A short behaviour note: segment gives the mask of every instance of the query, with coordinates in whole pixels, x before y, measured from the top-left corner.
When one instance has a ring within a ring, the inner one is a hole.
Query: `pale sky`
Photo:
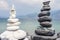
[[[16,5],[15,6],[15,8],[17,12],[17,16],[25,15],[35,13],[39,13],[41,8],[42,8],[43,5],[42,2],[47,1],[49,0],[0,0],[0,17],[8,17],[9,15],[10,9],[12,4]],[[60,10],[60,0],[50,0],[51,2],[50,3],[51,9],[52,11],[56,10]]]

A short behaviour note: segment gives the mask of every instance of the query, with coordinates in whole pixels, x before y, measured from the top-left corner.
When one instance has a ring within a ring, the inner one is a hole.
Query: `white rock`
[[[8,19],[8,22],[18,22],[20,20],[16,18],[14,19]]]
[[[20,22],[16,22],[12,24],[10,23],[8,23],[7,26],[19,26]]]
[[[21,39],[26,37],[27,36],[25,31],[21,30],[16,30],[18,31],[6,31],[0,35],[1,38],[5,38],[12,39]]]
[[[19,26],[10,26],[12,27],[7,27],[7,30],[15,30],[19,29]]]
[[[19,30],[19,26],[18,25],[20,24],[19,19],[15,18],[16,16],[16,12],[14,8],[14,7],[13,5],[11,10],[9,20],[8,18],[7,30],[0,35],[0,38],[5,39],[3,38],[7,38],[9,40],[16,40],[20,39],[25,38],[25,40],[29,40],[26,38],[27,35],[25,31],[21,30]]]
[[[26,37],[27,36],[25,31],[21,30],[16,31],[14,33],[14,37],[18,39],[21,39]]]

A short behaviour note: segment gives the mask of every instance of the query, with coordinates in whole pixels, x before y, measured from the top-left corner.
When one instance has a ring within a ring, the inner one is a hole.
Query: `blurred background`
[[[18,17],[21,23],[20,26],[20,30],[21,29],[25,31],[30,33],[34,32],[35,29],[39,26],[39,22],[37,21],[38,17],[38,13],[39,14],[41,9],[43,5],[42,2],[46,1],[48,0],[0,0],[0,33],[1,33],[6,30],[7,25],[8,21],[7,20],[9,17],[10,9],[12,4],[16,5],[15,6],[17,19]],[[50,3],[51,9],[50,13],[51,11],[52,24],[53,26],[51,27],[54,27],[56,31],[57,32],[55,33],[60,32],[60,0],[50,0],[51,2]]]

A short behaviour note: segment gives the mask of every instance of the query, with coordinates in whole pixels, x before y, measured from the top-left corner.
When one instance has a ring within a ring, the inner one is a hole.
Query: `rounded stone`
[[[25,31],[21,30],[16,30],[18,31],[7,31],[3,32],[0,36],[2,38],[7,38],[12,40],[15,39],[21,39],[26,38],[27,35]]]
[[[48,28],[52,26],[52,24],[51,23],[46,21],[47,22],[42,22],[39,24],[43,27],[44,27]]]
[[[49,29],[36,29],[35,32],[37,35],[49,36],[53,36],[55,34],[55,30]]]
[[[35,35],[33,33],[32,38],[32,40],[57,40],[57,36],[56,35],[50,36],[45,36],[39,35],[41,36]],[[58,40],[60,40],[59,38]]]
[[[20,24],[20,22],[14,22],[16,23],[11,24],[13,23],[8,23],[7,26],[19,26]]]
[[[47,16],[42,16],[44,17],[39,17],[38,21],[41,22],[45,22],[46,21],[51,22],[52,19],[51,18]]]
[[[49,1],[45,2],[42,3],[45,5],[47,5],[51,2]]]
[[[7,30],[12,31],[18,30],[19,28],[19,26],[9,26],[8,25]]]
[[[50,5],[43,5],[43,7],[50,7]]]
[[[22,30],[17,30],[19,31],[14,32],[14,34],[13,34],[16,39],[21,39],[26,37],[27,36],[26,32]],[[16,36],[16,34],[17,34],[17,35]]]
[[[8,19],[8,22],[13,22],[14,23],[19,21],[20,20],[16,18],[14,19]]]
[[[50,12],[48,11],[45,11],[41,12],[38,16],[38,17],[45,16],[50,16]]]
[[[43,11],[48,11],[52,8],[48,7],[44,7],[40,10]]]

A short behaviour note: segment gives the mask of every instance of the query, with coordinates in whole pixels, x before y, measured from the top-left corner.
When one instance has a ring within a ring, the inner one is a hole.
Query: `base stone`
[[[35,30],[35,33],[38,35],[49,36],[53,36],[55,34],[55,30],[51,28],[47,28],[41,27],[43,28],[39,28]]]
[[[41,36],[37,35],[33,35],[32,38],[32,40],[56,40],[57,38],[57,36],[53,35],[55,36],[43,36],[39,35]]]
[[[5,39],[3,40],[7,39],[12,40],[16,40],[26,38],[27,35],[25,31],[21,30],[11,31],[6,30],[8,31],[3,32],[0,36],[0,37],[2,40]]]

